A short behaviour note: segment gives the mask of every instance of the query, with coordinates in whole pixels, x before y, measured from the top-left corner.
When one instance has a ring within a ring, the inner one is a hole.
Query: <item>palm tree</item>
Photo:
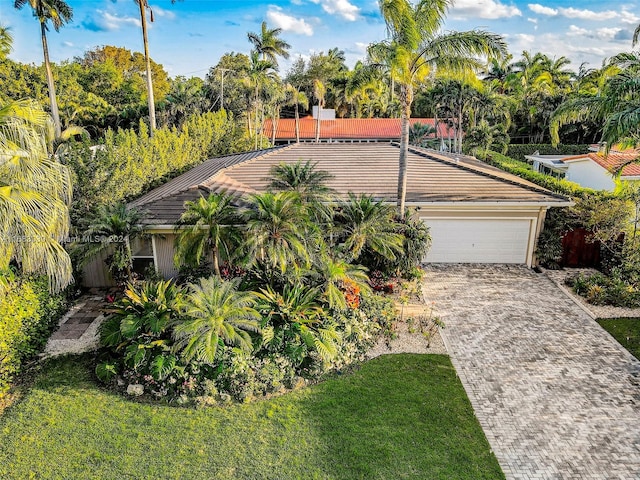
[[[419,123],[415,123],[410,127],[409,136],[409,143],[416,146],[427,147],[432,146],[434,142],[438,142],[436,137],[435,139],[436,129],[430,125]],[[430,138],[433,136],[434,138]]]
[[[61,125],[52,70],[50,63],[46,33],[48,29],[47,23],[50,21],[57,33],[65,23],[71,21],[73,14],[72,9],[67,3],[62,0],[15,0],[14,5],[16,9],[21,9],[28,3],[33,10],[33,15],[39,20],[41,29],[41,36],[50,102],[55,131],[55,137],[60,137],[61,133]]]
[[[489,124],[486,120],[481,120],[476,126],[470,129],[465,138],[465,145],[476,156],[484,159],[490,150],[497,150],[504,154],[507,150],[509,142],[509,137],[503,124],[493,125]]]
[[[180,309],[183,317],[173,326],[174,350],[181,352],[187,362],[194,359],[209,363],[214,363],[219,344],[233,345],[247,352],[252,350],[252,341],[248,332],[258,332],[260,315],[253,307],[255,300],[254,293],[237,291],[238,281],[222,281],[217,276],[199,280],[199,284],[190,284],[190,293],[185,296]]]
[[[312,163],[310,159],[305,162],[299,161],[295,163],[288,164],[283,162],[270,168],[270,175],[271,179],[269,188],[279,191],[287,191],[297,193],[304,204],[320,201],[327,200],[329,194],[334,191],[325,184],[334,177],[328,172],[316,169],[317,163]]]
[[[248,32],[248,40],[253,44],[255,51],[262,55],[262,60],[266,61],[268,60],[275,66],[276,70],[278,65],[277,59],[278,55],[288,60],[289,56],[288,50],[292,47],[287,42],[279,38],[279,36],[282,32],[281,28],[268,29],[266,21],[261,23],[261,33]]]
[[[239,242],[238,219],[236,213],[236,209],[232,204],[232,197],[224,193],[213,193],[206,198],[202,196],[197,200],[185,202],[186,211],[181,215],[176,227],[178,234],[175,241],[175,261],[179,264],[200,265],[201,261],[208,253],[212,254],[215,275],[220,276],[220,259],[231,259],[234,248]]]
[[[255,145],[255,149],[258,150],[258,136],[261,135],[261,128],[259,122],[259,112],[261,103],[260,94],[260,88],[269,80],[275,80],[276,75],[275,70],[275,64],[270,60],[260,60],[258,51],[252,51],[250,57],[250,67],[244,82],[254,91],[254,111]],[[249,124],[249,133],[252,134],[251,121]]]
[[[306,94],[298,88],[290,84],[287,84],[286,91],[288,98],[286,105],[294,106],[295,114],[295,124],[296,142],[300,144],[299,115],[299,107],[302,106],[305,110],[309,108],[309,100]]]
[[[506,54],[506,45],[500,36],[484,31],[477,31],[440,33],[449,6],[453,0],[420,0],[414,5],[410,0],[380,0],[381,13],[386,23],[389,39],[381,43],[379,49],[391,67],[391,74],[400,86],[401,118],[401,131],[397,201],[398,215],[404,218],[407,175],[407,158],[409,138],[409,121],[414,95],[414,86],[437,68],[453,71],[460,71],[481,67],[477,58],[478,55],[500,58]]]
[[[640,79],[639,70],[634,68],[634,64],[640,65],[640,57],[636,53],[618,55],[612,60],[623,67],[628,67],[620,73],[608,79],[601,92],[595,95],[577,97],[569,100],[558,107],[552,117],[550,127],[551,138],[554,145],[559,142],[559,128],[564,125],[589,120],[603,124],[601,141],[606,143],[607,151],[614,145],[619,143],[628,146],[637,146],[640,142],[640,133],[638,112],[640,112]]]
[[[24,100],[0,106],[0,271],[6,270],[14,260],[24,273],[44,273],[48,276],[51,291],[59,291],[72,282],[72,269],[70,257],[60,243],[67,237],[69,229],[69,207],[72,196],[72,182],[69,168],[56,161],[55,157],[48,156],[48,139],[51,135],[51,119],[36,102]]]
[[[133,253],[131,247],[131,241],[143,233],[141,222],[144,213],[135,209],[128,209],[125,203],[119,203],[114,205],[101,205],[89,221],[89,225],[82,236],[91,240],[87,243],[80,245],[80,255],[82,259],[82,263],[86,263],[97,255],[104,252],[110,252],[108,262],[109,269],[116,280],[122,282],[133,282]]]
[[[6,59],[9,54],[12,50],[13,38],[10,32],[10,27],[5,27],[0,25],[0,61]]]
[[[320,79],[315,79],[313,85],[313,94],[318,103],[318,107],[316,123],[316,129],[315,142],[319,144],[320,134],[321,118],[322,114],[322,110],[324,106],[325,98],[327,90],[326,86]]]
[[[393,218],[394,211],[392,207],[381,202],[377,202],[370,196],[363,194],[359,196],[350,193],[348,200],[341,201],[338,206],[338,212],[336,216],[336,226],[339,232],[338,236],[348,260],[356,260],[367,250],[375,253],[387,259],[394,260],[398,254],[402,253],[403,238],[397,231],[397,226]]]
[[[309,233],[309,225],[307,212],[301,204],[299,196],[292,192],[282,192],[274,193],[269,192],[250,196],[248,200],[249,206],[245,213],[246,231],[247,238],[246,245],[253,263],[261,263],[272,269],[279,269],[282,274],[292,266],[296,268],[301,265],[308,265],[310,257],[306,238]]]

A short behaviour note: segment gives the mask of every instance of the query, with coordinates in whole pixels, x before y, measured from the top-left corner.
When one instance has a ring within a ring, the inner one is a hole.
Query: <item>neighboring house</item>
[[[320,142],[384,142],[399,141],[401,134],[401,118],[347,118],[343,119],[320,119]],[[296,143],[295,119],[280,119],[275,121],[275,144],[278,145]],[[300,142],[315,142],[317,121],[312,117],[303,117],[299,121]],[[453,137],[453,130],[449,128],[445,122],[441,121],[438,124],[439,138],[446,140]],[[263,134],[270,139],[274,139],[274,122],[268,118],[263,125]],[[435,122],[434,118],[410,118],[410,125],[418,123],[430,126],[434,128]],[[435,139],[435,134],[430,136]]]
[[[425,221],[431,230],[432,246],[424,261],[443,263],[507,263],[533,265],[535,244],[548,208],[571,205],[571,200],[469,157],[438,154],[432,150],[409,148],[406,205],[417,210],[415,215]],[[177,274],[174,258],[175,225],[184,209],[184,202],[214,192],[225,191],[239,198],[245,194],[265,191],[270,170],[276,164],[312,160],[318,169],[327,171],[334,177],[328,183],[340,198],[346,198],[348,192],[369,194],[379,200],[396,204],[399,146],[391,143],[300,143],[258,151],[211,159],[133,201],[129,205],[146,211],[145,226],[150,239],[147,245],[141,245],[136,249],[144,254],[142,260],[152,260],[158,272],[169,278]]]
[[[579,155],[541,155],[536,153],[524,157],[532,163],[534,171],[548,174],[577,183],[584,187],[600,190],[613,191],[616,187],[615,173],[621,165],[638,158],[638,151],[627,151],[623,152],[612,150],[606,157],[602,151],[592,152]],[[619,181],[635,181],[640,180],[640,164],[631,164],[624,167],[619,177]]]

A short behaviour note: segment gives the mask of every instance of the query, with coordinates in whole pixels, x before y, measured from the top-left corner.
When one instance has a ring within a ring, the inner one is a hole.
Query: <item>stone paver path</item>
[[[43,353],[44,357],[73,353],[80,353],[97,348],[98,341],[97,330],[104,317],[102,312],[107,305],[102,294],[88,294],[78,299],[76,303],[61,320],[58,328],[50,338]]]
[[[545,276],[520,266],[433,266],[428,267],[424,290],[427,301],[435,301],[437,310],[445,323],[443,336],[452,359],[490,444],[508,479],[640,479],[640,362],[633,357]]]

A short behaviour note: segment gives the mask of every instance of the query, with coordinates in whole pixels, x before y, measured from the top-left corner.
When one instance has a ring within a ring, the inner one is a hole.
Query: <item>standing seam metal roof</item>
[[[375,199],[396,202],[399,148],[397,144],[383,143],[352,144],[348,143],[325,143],[315,144],[302,143],[210,160],[134,201],[129,205],[148,211],[146,223],[167,225],[175,223],[184,209],[184,201],[197,199],[203,193],[225,191],[237,197],[267,189],[270,168],[277,164],[311,160],[319,169],[328,171],[333,177],[328,183],[338,197],[346,197],[349,192],[371,194]],[[433,151],[419,148],[410,148],[407,159],[407,187],[406,202],[412,203],[464,202],[513,203],[538,203],[567,205],[568,199],[515,176],[465,156],[450,157]]]

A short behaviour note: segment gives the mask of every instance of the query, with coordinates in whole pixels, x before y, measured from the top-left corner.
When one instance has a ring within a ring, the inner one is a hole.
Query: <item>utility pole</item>
[[[221,78],[221,90],[220,97],[221,105],[221,109],[224,109],[224,77],[225,73],[229,71],[233,71],[232,69],[222,68],[220,68]]]

